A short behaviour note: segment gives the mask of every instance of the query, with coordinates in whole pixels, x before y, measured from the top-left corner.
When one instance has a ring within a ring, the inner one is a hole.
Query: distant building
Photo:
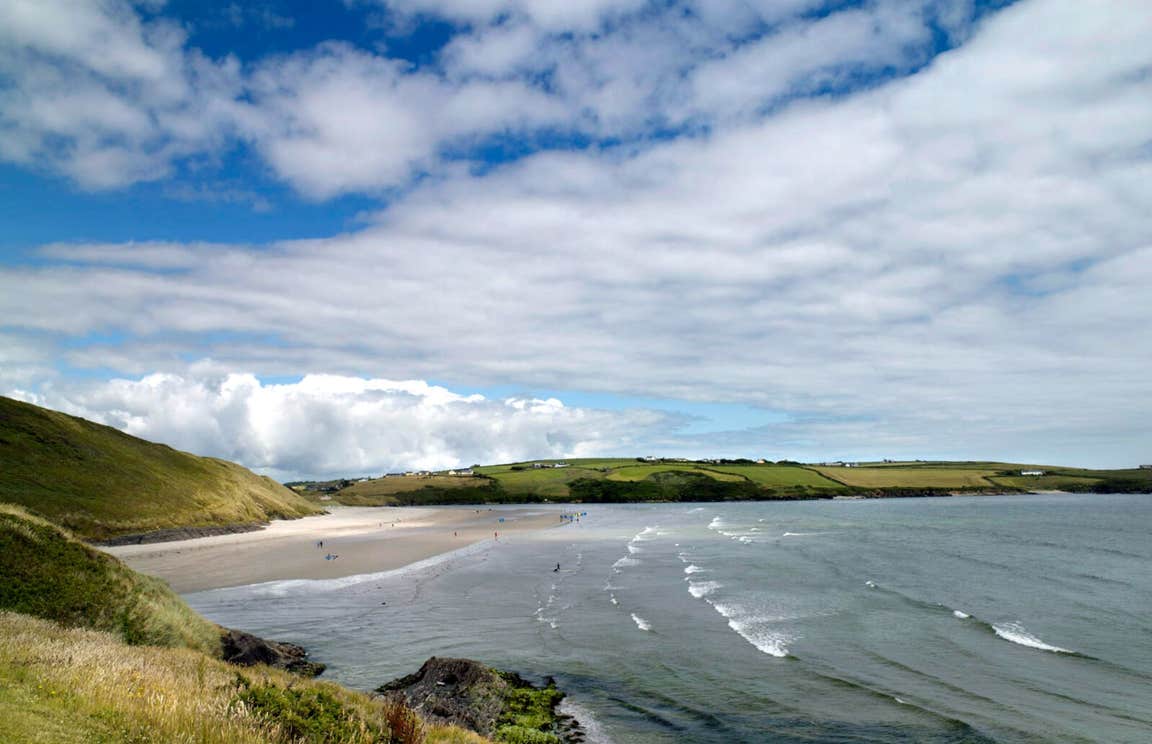
[[[447,474],[451,476],[474,476],[474,471],[470,468],[466,468],[462,469],[456,469],[447,471]]]
[[[569,466],[570,465],[566,462],[561,461],[561,462],[554,463],[552,467],[555,468],[564,468]]]
[[[1143,465],[1139,465],[1139,469],[1141,469],[1152,470],[1152,464],[1141,464]]]
[[[1046,472],[1042,470],[1021,470],[1020,473],[1021,476],[1043,476]]]

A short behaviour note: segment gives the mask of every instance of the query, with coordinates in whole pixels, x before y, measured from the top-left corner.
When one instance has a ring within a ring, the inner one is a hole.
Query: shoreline
[[[164,580],[180,594],[206,590],[291,579],[332,579],[396,569],[482,542],[497,540],[521,532],[559,525],[558,512],[530,507],[355,507],[331,506],[328,514],[273,522],[260,530],[164,542],[96,547],[122,560],[132,569]]]

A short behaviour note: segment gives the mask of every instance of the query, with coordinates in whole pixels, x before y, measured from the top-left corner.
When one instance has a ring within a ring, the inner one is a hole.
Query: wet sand
[[[285,579],[327,579],[394,569],[484,540],[515,539],[516,532],[560,525],[558,513],[543,513],[539,509],[470,507],[457,508],[329,507],[331,514],[293,520],[275,521],[264,530],[170,542],[101,548],[138,571],[163,579],[181,593]]]

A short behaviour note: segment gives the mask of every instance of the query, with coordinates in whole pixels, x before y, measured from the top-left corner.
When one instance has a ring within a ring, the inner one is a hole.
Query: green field
[[[812,466],[813,470],[846,485],[858,488],[988,488],[994,486],[986,477],[994,475],[999,471],[977,468],[905,467],[866,467]]]
[[[276,482],[230,462],[193,455],[127,435],[116,429],[0,396],[0,502],[17,503],[91,540],[167,528],[229,525],[303,516],[320,512],[320,508]]]
[[[372,506],[393,505],[399,503],[398,495],[412,492],[427,488],[444,489],[455,489],[487,485],[487,479],[464,476],[450,476],[434,475],[428,476],[406,475],[381,478],[358,482],[339,491],[336,498],[341,504],[357,506]]]
[[[439,493],[426,489],[430,484],[491,486],[491,490],[474,490],[477,499],[495,501],[563,501],[572,499],[574,482],[585,497],[612,500],[685,498],[691,495],[692,485],[682,485],[675,496],[668,497],[669,478],[678,474],[691,478],[705,477],[722,484],[751,484],[761,490],[732,490],[727,498],[823,498],[856,492],[876,496],[889,489],[895,496],[917,491],[930,492],[964,491],[991,492],[1041,490],[1091,491],[1106,488],[1101,484],[1117,483],[1117,490],[1133,490],[1132,483],[1146,483],[1152,489],[1152,470],[1097,471],[999,462],[958,462],[918,461],[865,463],[855,467],[739,462],[675,461],[645,461],[634,458],[596,458],[592,459],[542,460],[475,467],[476,477],[450,480],[444,476],[381,479],[357,484],[336,494],[340,503],[368,503],[349,499],[357,493],[421,494],[421,499],[405,503],[436,503],[435,498],[455,503],[449,492]],[[635,485],[639,490],[588,487],[589,482]],[[1045,476],[1019,476],[1021,470],[1044,469]],[[705,486],[708,481],[684,481]],[[659,482],[665,484],[660,488],[651,488]],[[706,488],[700,498],[707,500]]]
[[[768,487],[790,487],[803,486],[820,489],[844,490],[842,485],[810,469],[795,466],[741,465],[709,465],[706,469],[739,475],[757,484]]]
[[[730,473],[717,468],[704,468],[689,464],[675,464],[649,465],[645,464],[614,469],[607,477],[609,480],[626,481],[642,481],[655,473],[664,472],[693,472],[700,473],[719,481],[732,482],[750,480],[744,476]]]

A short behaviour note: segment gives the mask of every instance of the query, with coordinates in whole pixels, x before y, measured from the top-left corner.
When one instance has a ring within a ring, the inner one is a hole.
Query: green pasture
[[[997,474],[997,470],[966,468],[916,467],[912,468],[878,467],[811,466],[813,470],[846,485],[859,488],[956,488],[989,487],[993,485],[986,477]]]

